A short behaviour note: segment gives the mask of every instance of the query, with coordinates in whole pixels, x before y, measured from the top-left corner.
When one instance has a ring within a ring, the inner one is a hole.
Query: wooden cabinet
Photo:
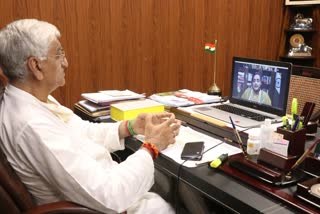
[[[282,33],[280,42],[279,53],[279,60],[291,62],[295,65],[310,66],[317,67],[320,65],[319,52],[319,27],[320,27],[318,18],[320,18],[319,13],[320,8],[319,5],[295,5],[293,6],[285,6],[284,17],[282,28]],[[310,21],[310,17],[312,20],[312,24],[307,24],[311,22]],[[310,51],[309,46],[313,49]]]

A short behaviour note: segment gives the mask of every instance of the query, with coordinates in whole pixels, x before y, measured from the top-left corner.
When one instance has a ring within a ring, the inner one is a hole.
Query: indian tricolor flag
[[[208,52],[215,53],[216,51],[216,45],[214,44],[206,43],[205,46],[205,51],[210,51]]]

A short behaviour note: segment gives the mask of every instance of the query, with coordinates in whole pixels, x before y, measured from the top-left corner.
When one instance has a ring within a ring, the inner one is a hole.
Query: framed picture
[[[320,0],[285,0],[285,5],[307,5],[316,4],[320,4]]]

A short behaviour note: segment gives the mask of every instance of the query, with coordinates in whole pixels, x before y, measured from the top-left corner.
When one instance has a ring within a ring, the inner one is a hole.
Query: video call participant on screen
[[[256,72],[253,77],[251,87],[247,88],[244,92],[241,97],[243,99],[249,100],[255,102],[261,103],[262,104],[271,105],[271,101],[269,96],[266,92],[261,89],[262,81],[261,83],[262,75],[260,72]]]
[[[104,213],[120,213],[125,211],[129,214],[136,213],[159,213],[163,214],[174,213],[173,208],[157,194],[149,192],[154,183],[154,174],[155,170],[153,160],[157,155],[155,147],[160,151],[175,142],[175,136],[179,133],[180,123],[171,113],[147,114],[141,114],[128,126],[128,121],[122,121],[115,123],[92,123],[84,121],[67,108],[63,106],[49,94],[65,84],[65,71],[68,66],[68,62],[59,39],[61,33],[54,25],[34,19],[17,20],[0,30],[0,67],[9,80],[2,97],[0,95],[0,145],[14,169],[33,197],[38,205],[57,201],[66,200],[81,204]],[[134,133],[144,135],[147,143],[121,163],[113,161],[110,153],[125,148],[124,138]]]

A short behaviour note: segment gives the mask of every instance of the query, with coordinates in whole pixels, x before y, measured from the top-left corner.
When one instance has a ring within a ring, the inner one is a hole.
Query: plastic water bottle
[[[274,131],[271,124],[271,120],[269,119],[265,119],[264,123],[265,124],[261,125],[260,133],[261,143],[261,148],[268,148],[270,147],[273,140],[273,133]]]

